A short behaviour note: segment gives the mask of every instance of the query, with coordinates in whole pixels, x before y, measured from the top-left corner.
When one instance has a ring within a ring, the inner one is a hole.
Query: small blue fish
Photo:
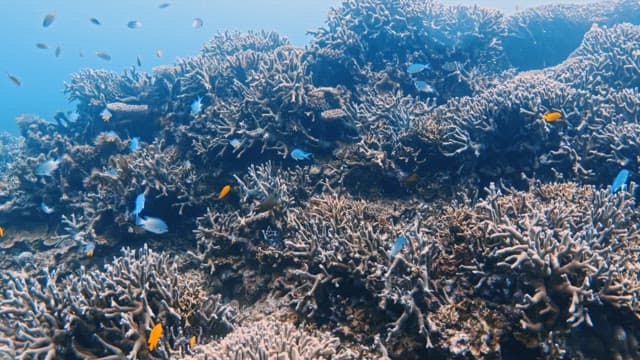
[[[235,138],[233,139],[231,139],[229,143],[234,149],[238,149],[241,145],[241,141]]]
[[[407,240],[405,236],[404,235],[400,235],[400,236],[396,238],[392,247],[388,254],[388,258],[391,259],[395,257],[402,249]]]
[[[106,173],[108,176],[114,179],[117,179],[118,175],[118,170],[115,168],[110,168]]]
[[[309,160],[312,155],[313,154],[309,153],[297,148],[296,148],[292,150],[291,155],[292,158],[298,161],[305,160]]]
[[[611,188],[611,192],[612,194],[617,192],[618,190],[626,188],[626,183],[630,174],[630,170],[622,169],[617,175],[612,184]]]
[[[112,114],[107,108],[104,108],[100,114],[99,114],[104,122],[107,123],[109,122],[113,115]]]
[[[136,218],[138,217],[141,212],[144,208],[145,202],[145,197],[144,193],[140,193],[136,198],[135,203],[135,207],[132,213]]]
[[[41,202],[40,207],[41,210],[46,214],[50,214],[54,212],[54,209],[48,206],[43,202]]]
[[[84,247],[83,248],[83,252],[86,256],[91,257],[95,254],[94,253],[96,245],[94,242],[90,241],[91,242],[86,243]]]
[[[129,147],[130,151],[133,152],[137,151],[139,148],[139,137],[133,137],[130,142]]]
[[[153,217],[148,217],[138,217],[136,220],[136,224],[145,230],[157,234],[162,234],[168,232],[168,227],[166,223],[162,219]]]
[[[194,116],[198,115],[202,110],[202,97],[198,96],[199,97],[195,100],[193,102],[191,105],[191,115]]]
[[[38,165],[35,169],[35,174],[39,176],[52,176],[53,171],[55,171],[58,167],[61,161],[60,159],[50,159],[45,161]]]
[[[416,63],[411,63],[407,68],[407,73],[412,74],[418,73],[426,69],[430,69],[430,65],[426,64]]]
[[[418,91],[428,93],[434,93],[436,92],[434,88],[430,85],[424,81],[420,80],[418,80],[413,83]]]

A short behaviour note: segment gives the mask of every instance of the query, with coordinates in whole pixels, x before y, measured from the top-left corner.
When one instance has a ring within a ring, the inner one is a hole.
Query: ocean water
[[[3,43],[0,119],[0,359],[270,359],[640,359],[640,211],[637,188],[640,169],[640,2],[633,0],[590,2],[477,2],[405,0],[265,1],[57,1],[4,4],[0,32]],[[203,27],[191,26],[195,18],[203,19]],[[54,22],[42,26],[47,13]]]

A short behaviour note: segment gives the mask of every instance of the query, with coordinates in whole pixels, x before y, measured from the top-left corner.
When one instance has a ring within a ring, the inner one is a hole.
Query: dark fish
[[[90,18],[89,21],[93,24],[97,25],[101,25],[101,23],[97,18],[93,17],[94,18]]]
[[[17,86],[21,86],[21,84],[22,84],[20,79],[14,75],[7,73],[8,78]]]
[[[257,206],[255,209],[256,213],[260,213],[271,210],[272,209],[278,204],[278,200],[276,196],[272,194],[263,199]]]
[[[111,56],[107,53],[106,52],[98,51],[97,53],[96,51],[96,56],[104,60],[109,61],[111,60]]]
[[[142,24],[140,21],[136,20],[132,20],[127,23],[127,27],[131,28],[129,29],[134,29],[139,28],[143,25]]]
[[[142,66],[141,60],[139,56],[137,56],[136,61],[136,62],[139,68],[140,67]]]
[[[163,3],[158,6],[161,9],[167,8],[172,4],[168,3]]]
[[[45,43],[36,43],[36,47],[40,49],[48,49],[48,45]]]
[[[55,56],[58,57],[59,57],[61,53],[61,49],[60,46],[57,46],[55,50]]]
[[[55,12],[51,12],[44,17],[42,24],[43,27],[49,27],[54,21],[56,17],[56,13]]]

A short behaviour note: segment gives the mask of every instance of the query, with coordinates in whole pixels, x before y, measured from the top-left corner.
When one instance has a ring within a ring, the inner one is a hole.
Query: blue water
[[[0,68],[2,79],[0,83],[0,129],[18,133],[14,118],[23,113],[36,113],[50,120],[56,111],[73,109],[73,104],[68,104],[62,90],[71,73],[87,67],[112,69],[119,72],[136,63],[136,55],[141,57],[143,71],[150,71],[153,66],[173,63],[177,57],[185,57],[196,54],[215,32],[227,30],[271,30],[287,36],[293,44],[303,46],[309,41],[305,30],[315,29],[323,23],[330,8],[339,4],[338,0],[243,0],[239,1],[185,0],[172,1],[158,0],[122,0],[100,1],[78,0],[31,0],[11,1],[5,0],[2,4],[0,27],[0,40],[3,56],[0,56]],[[42,21],[45,15],[54,10],[58,16],[50,27],[42,28]],[[204,27],[194,30],[190,25],[195,16],[204,19]],[[22,87],[15,86],[7,77],[7,72],[18,76],[22,82]],[[129,20],[139,20],[144,25],[138,29],[129,29],[126,25]],[[112,61],[105,61],[95,56],[96,51],[104,51],[111,55]],[[36,49],[37,42],[49,44],[49,50]],[[102,21],[101,27],[88,22],[92,16]],[[54,56],[55,46],[61,46],[60,58]],[[165,9],[157,8],[164,1],[172,5]],[[160,48],[164,54],[161,59],[155,55]],[[82,50],[84,57],[79,57]]]

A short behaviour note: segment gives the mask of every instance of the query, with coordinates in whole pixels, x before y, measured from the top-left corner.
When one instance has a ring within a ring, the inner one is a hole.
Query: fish
[[[192,102],[191,107],[191,115],[194,116],[195,116],[201,112],[202,108],[202,97],[198,96],[198,98]]]
[[[95,25],[101,25],[101,23],[97,18],[93,17],[89,19],[90,22]]]
[[[55,57],[59,57],[61,54],[61,50],[60,46],[57,46],[54,53]]]
[[[142,27],[142,23],[140,21],[136,20],[132,20],[127,23],[127,27],[131,29],[134,29]]]
[[[391,259],[397,255],[402,249],[407,240],[405,236],[403,235],[399,235],[394,242],[392,247],[388,254],[388,258]]]
[[[436,92],[434,88],[430,85],[424,81],[420,80],[418,80],[413,83],[418,91],[428,93],[434,93]]]
[[[118,177],[118,170],[115,168],[112,168],[108,169],[106,174],[113,179],[117,179]]]
[[[222,199],[227,196],[230,192],[232,188],[230,185],[225,185],[221,190],[218,196],[218,199]]]
[[[278,204],[278,200],[276,196],[272,194],[266,197],[259,203],[255,209],[255,213],[260,213],[271,210],[272,209]]]
[[[163,328],[161,323],[157,323],[150,332],[147,343],[148,343],[148,347],[149,351],[153,351],[157,346],[160,338],[161,337],[163,332]]]
[[[196,336],[192,336],[189,341],[189,346],[190,348],[194,348],[196,345],[197,340]]]
[[[50,12],[52,13],[48,13],[44,18],[42,24],[43,27],[48,27],[53,23],[56,18],[57,15],[56,12]]]
[[[192,27],[195,29],[201,28],[203,25],[203,20],[200,18],[194,18],[192,22]]]
[[[162,57],[163,55],[163,51],[160,49],[159,48],[156,52],[156,56],[158,57]]]
[[[309,160],[312,155],[313,154],[304,151],[298,148],[296,148],[292,150],[290,155],[291,155],[292,158],[297,161],[305,160]]]
[[[104,132],[99,135],[99,136],[103,134],[104,138],[105,141],[110,142],[114,142],[119,139],[119,138],[118,134],[114,131],[107,131],[109,132]]]
[[[72,111],[68,114],[67,118],[69,122],[76,122],[79,118],[80,116],[78,112],[76,111]]]
[[[558,111],[551,111],[542,115],[542,119],[547,122],[554,122],[563,118],[563,116],[562,112]]]
[[[162,219],[153,217],[148,217],[138,217],[136,220],[136,225],[140,226],[144,230],[157,234],[163,234],[168,232],[168,227],[166,223]]]
[[[141,58],[138,56],[137,55],[136,60],[137,66],[140,67],[142,66]]]
[[[83,247],[83,253],[88,257],[92,257],[94,254],[95,249],[96,245],[95,243],[90,241]]]
[[[54,212],[54,209],[48,206],[43,202],[41,202],[40,207],[41,210],[46,214],[50,214]]]
[[[9,73],[7,73],[8,78],[17,86],[21,86],[22,83],[20,79],[16,76]]]
[[[626,183],[629,177],[630,173],[630,171],[625,169],[622,169],[617,175],[614,180],[611,186],[611,192],[612,194],[617,192],[618,190],[626,188]]]
[[[133,152],[137,151],[139,148],[139,137],[133,137],[130,142],[129,147],[130,151]]]
[[[45,43],[36,43],[36,47],[39,49],[48,49],[48,45]]]
[[[80,50],[79,52],[79,56],[82,57],[84,57],[84,53],[83,50]]]
[[[419,180],[419,176],[415,173],[411,174],[402,178],[403,182],[404,182],[409,185],[414,184]]]
[[[239,140],[235,138],[233,139],[231,139],[229,143],[234,149],[236,149],[240,148],[241,144],[240,140]]]
[[[112,113],[105,107],[101,113],[99,114],[104,122],[108,123],[112,117]]]
[[[58,168],[61,161],[60,159],[49,159],[39,164],[35,169],[35,174],[39,176],[52,176],[53,171],[54,171]]]
[[[3,237],[5,234],[4,228],[0,226],[0,237]]]
[[[426,64],[416,63],[412,63],[406,68],[407,73],[412,74],[418,73],[426,69],[430,69],[430,65]]]
[[[158,8],[163,9],[167,8],[172,4],[168,3],[163,3],[159,5]]]
[[[131,213],[136,217],[138,217],[141,212],[144,208],[145,204],[145,197],[144,193],[140,193],[136,198],[133,212]]]
[[[111,56],[107,53],[102,51],[95,52],[97,57],[107,61],[109,61],[111,60]]]

